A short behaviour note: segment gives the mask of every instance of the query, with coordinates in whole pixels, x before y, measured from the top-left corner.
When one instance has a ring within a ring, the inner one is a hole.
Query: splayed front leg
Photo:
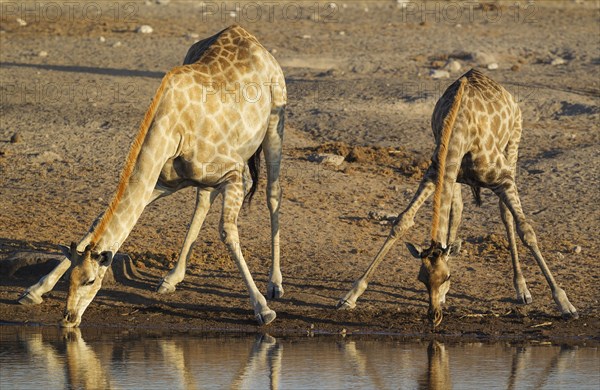
[[[336,306],[337,310],[350,310],[355,308],[357,299],[364,293],[368,286],[367,282],[363,276],[354,283],[352,289],[342,298],[338,302]]]
[[[18,299],[18,303],[25,305],[34,305],[41,304],[43,300],[42,296],[53,289],[55,285],[58,281],[70,267],[71,261],[65,257],[50,273],[40,279],[39,282],[29,287]]]

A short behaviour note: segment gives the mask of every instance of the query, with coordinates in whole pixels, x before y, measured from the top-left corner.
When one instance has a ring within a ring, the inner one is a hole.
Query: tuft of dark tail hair
[[[260,154],[262,150],[262,146],[260,146],[254,154],[250,158],[248,161],[248,165],[252,181],[252,185],[245,197],[245,199],[250,206],[253,197],[258,187],[260,170],[260,165],[261,159]]]
[[[470,186],[472,194],[473,194],[475,204],[479,207],[482,205],[481,192],[481,187],[477,186]]]

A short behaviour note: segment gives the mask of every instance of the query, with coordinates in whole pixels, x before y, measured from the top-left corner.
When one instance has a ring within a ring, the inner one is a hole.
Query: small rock
[[[563,65],[566,64],[566,60],[562,59],[564,58],[556,57],[558,58],[553,59],[550,64],[553,66]]]
[[[339,35],[344,36],[346,35],[345,31],[341,31],[340,30]]]
[[[471,57],[478,65],[483,66],[487,66],[493,63],[497,63],[495,56],[491,54],[484,52],[473,52],[475,53],[471,53]]]
[[[444,61],[440,60],[435,60],[431,62],[431,67],[438,69],[441,68],[447,64]]]
[[[462,67],[461,63],[459,61],[455,60],[451,60],[445,65],[445,69],[451,72],[459,72]]]
[[[511,71],[517,72],[515,71],[520,71],[521,67],[519,64],[516,64],[511,67]]]
[[[342,165],[345,160],[345,157],[340,155],[328,154],[329,155],[324,155],[320,163],[324,165],[338,166]]]
[[[16,132],[11,136],[10,141],[10,143],[20,143],[22,140],[22,138],[20,134]]]
[[[574,253],[577,254],[581,253],[582,249],[581,246],[578,245],[574,247],[573,250]]]
[[[47,164],[52,163],[58,161],[63,161],[63,157],[58,154],[54,152],[48,151],[46,151],[42,153],[35,157],[34,161],[37,163],[42,164]]]
[[[118,42],[113,43],[112,47],[115,48],[122,46],[122,43],[120,41],[116,41]]]
[[[499,65],[496,63],[491,63],[487,65],[487,69],[490,70],[494,70],[498,69]]]
[[[186,38],[191,39],[197,39],[201,36],[197,33],[191,32],[191,33],[189,32],[187,33],[186,34]]]
[[[24,20],[20,18],[16,18],[16,22],[22,27],[27,26],[27,22]]]
[[[430,77],[433,79],[449,78],[450,76],[449,72],[445,70],[434,69],[436,70],[430,70]]]
[[[231,11],[229,14],[229,15],[231,18],[235,18],[237,17],[237,13],[235,11]]]
[[[40,57],[46,57],[48,56],[48,52],[47,51],[43,51],[43,50],[37,53],[39,54],[36,54]]]
[[[105,37],[101,36],[100,35],[99,40],[102,44],[103,43],[106,41]]]
[[[396,220],[397,216],[397,214],[384,212],[377,210],[373,211],[370,211],[368,215],[369,219],[386,222],[392,222]]]
[[[311,35],[306,34],[301,37],[304,39],[311,39]]]
[[[138,33],[149,34],[153,32],[153,28],[151,26],[147,25],[142,25],[138,27],[136,31]]]
[[[564,259],[564,255],[560,252],[557,252],[557,257],[560,259]]]

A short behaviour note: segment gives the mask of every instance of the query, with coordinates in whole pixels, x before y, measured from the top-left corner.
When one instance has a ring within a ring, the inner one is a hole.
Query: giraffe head
[[[425,284],[429,294],[429,303],[428,316],[434,328],[441,323],[443,316],[441,306],[445,301],[445,297],[450,287],[450,276],[449,259],[451,254],[457,253],[460,249],[460,242],[455,243],[450,245],[446,248],[442,248],[441,243],[432,242],[431,246],[427,249],[423,250],[418,246],[408,243],[406,244],[411,254],[415,257],[421,259],[421,265],[418,277],[419,281]]]
[[[83,253],[78,251],[76,242],[72,242],[70,248],[65,246],[60,246],[64,255],[71,260],[72,266],[69,283],[69,289],[67,297],[67,303],[63,319],[60,324],[62,327],[75,327],[80,324],[82,315],[97,293],[101,286],[102,280],[106,272],[112,261],[112,252],[95,253],[94,249],[91,245],[87,245]]]

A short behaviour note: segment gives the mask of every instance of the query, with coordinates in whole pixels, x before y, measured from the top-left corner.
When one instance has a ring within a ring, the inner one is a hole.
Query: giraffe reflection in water
[[[434,340],[427,343],[364,337],[285,337],[278,339],[266,334],[251,338],[235,335],[225,338],[206,336],[159,334],[140,335],[125,331],[114,334],[92,329],[71,329],[62,330],[1,327],[2,343],[0,347],[0,371],[3,387],[30,385],[34,387],[91,389],[142,388],[200,389],[209,388],[254,389],[315,388],[380,389],[414,388],[435,389],[501,387],[511,389],[527,387],[540,388],[575,380],[572,388],[582,388],[599,379],[594,368],[599,359],[597,349],[560,346],[489,344],[476,342],[450,343]]]

